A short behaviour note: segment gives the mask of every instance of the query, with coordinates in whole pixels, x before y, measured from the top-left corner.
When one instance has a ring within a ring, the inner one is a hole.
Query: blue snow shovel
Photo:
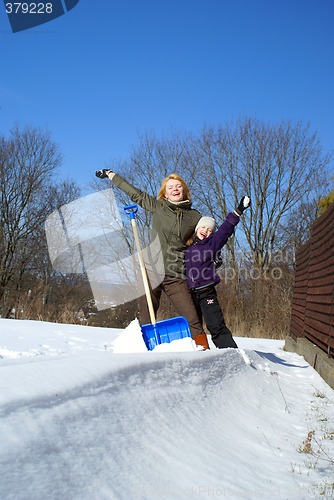
[[[151,321],[150,324],[141,325],[141,328],[144,341],[148,349],[153,350],[158,344],[167,343],[187,337],[191,337],[188,321],[183,316],[179,316],[165,320],[156,321],[152,300],[147,272],[145,266],[140,245],[136,221],[135,215],[138,210],[138,206],[134,204],[124,207],[124,212],[130,217],[137,249],[140,267]]]

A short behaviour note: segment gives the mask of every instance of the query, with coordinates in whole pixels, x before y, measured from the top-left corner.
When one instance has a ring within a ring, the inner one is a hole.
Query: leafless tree
[[[271,125],[252,119],[244,119],[237,123],[232,132],[230,125],[220,131],[222,151],[226,151],[226,144],[229,144],[227,159],[228,163],[220,167],[225,173],[228,168],[226,179],[236,204],[241,194],[249,194],[252,199],[252,205],[248,216],[242,219],[243,228],[252,257],[253,264],[263,271],[270,266],[274,253],[281,249],[280,233],[279,229],[287,226],[290,214],[320,195],[327,184],[328,177],[326,169],[331,160],[331,155],[324,152],[316,133],[311,133],[309,124],[305,126],[300,122],[294,125],[289,122]],[[233,142],[228,141],[233,136]]]
[[[206,127],[196,136],[185,132],[158,138],[153,133],[140,135],[138,147],[134,147],[130,159],[121,164],[109,166],[136,185],[155,196],[158,192],[162,178],[174,171],[183,176],[190,187],[194,206],[204,214],[213,216],[219,224],[223,221],[228,212],[234,208],[243,194],[249,194],[252,199],[252,207],[241,221],[238,234],[245,233],[241,246],[249,256],[253,264],[262,271],[268,267],[277,251],[281,249],[282,232],[288,235],[293,213],[299,208],[311,203],[325,193],[328,182],[327,168],[331,160],[331,154],[324,152],[316,133],[312,132],[309,124],[285,122],[277,124],[268,124],[252,118],[243,118],[234,123],[229,123],[219,127]],[[235,243],[232,238],[228,245],[230,262],[235,262]],[[140,213],[142,226],[148,226],[150,221],[149,214]],[[118,190],[117,197],[125,204],[130,201]]]
[[[45,269],[48,265],[47,252],[44,231],[44,222],[48,214],[58,205],[78,193],[78,189],[70,181],[57,184],[55,180],[55,172],[61,164],[62,158],[57,146],[52,140],[49,133],[36,128],[28,127],[21,130],[17,125],[10,133],[9,138],[1,137],[0,142],[0,194],[1,198],[0,217],[1,221],[0,232],[0,300],[4,295],[5,291],[9,289],[14,290],[19,294],[24,281],[40,279],[45,273]]]

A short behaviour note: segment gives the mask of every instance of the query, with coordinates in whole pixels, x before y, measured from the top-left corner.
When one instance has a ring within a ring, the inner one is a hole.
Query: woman
[[[191,243],[185,254],[186,272],[187,280],[199,317],[204,320],[212,338],[213,342],[217,348],[237,347],[231,332],[226,325],[223,314],[218,300],[215,286],[219,283],[220,279],[215,269],[215,262],[217,255],[233,233],[235,227],[239,222],[239,218],[250,205],[250,197],[244,196],[233,213],[229,213],[226,219],[215,233],[216,224],[214,219],[210,217],[202,217],[195,228],[195,234],[190,242]]]
[[[174,173],[163,179],[157,199],[127,182],[124,178],[110,170],[105,171],[113,184],[129,195],[131,200],[152,214],[152,229],[158,233],[164,262],[165,276],[161,284],[151,292],[154,311],[156,313],[159,307],[162,290],[169,297],[177,313],[185,317],[188,321],[192,336],[197,345],[201,346],[205,349],[209,349],[207,338],[197,314],[185,277],[184,255],[187,241],[193,233],[196,225],[202,216],[197,210],[191,208],[192,204],[188,186],[180,176]],[[140,297],[139,302],[139,313],[141,325],[150,323],[150,315],[145,297]]]

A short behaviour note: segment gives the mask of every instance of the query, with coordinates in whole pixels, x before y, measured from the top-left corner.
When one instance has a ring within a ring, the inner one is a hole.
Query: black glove
[[[239,216],[242,215],[245,210],[251,205],[251,201],[250,197],[246,196],[243,196],[239,203],[238,207],[235,209],[234,213]]]
[[[97,171],[96,170],[95,174],[98,178],[103,179],[108,177],[107,172],[110,170],[106,169],[102,169]]]

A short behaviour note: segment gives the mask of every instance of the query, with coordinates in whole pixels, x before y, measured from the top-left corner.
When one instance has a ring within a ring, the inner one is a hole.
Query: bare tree
[[[162,178],[174,171],[183,176],[190,187],[194,206],[204,214],[213,216],[220,225],[227,213],[233,209],[243,194],[249,194],[252,199],[252,206],[246,217],[241,219],[237,234],[246,236],[241,245],[253,264],[261,271],[269,267],[274,255],[282,248],[282,233],[288,234],[293,212],[306,205],[321,196],[328,185],[326,169],[331,159],[331,155],[324,153],[316,134],[311,132],[309,124],[285,122],[273,126],[249,117],[217,128],[205,126],[197,137],[189,133],[177,133],[159,139],[153,134],[144,134],[139,137],[139,145],[133,149],[130,159],[114,169],[135,185],[155,196],[159,189]],[[228,260],[235,268],[236,264],[236,246],[240,242],[232,238],[227,245]],[[140,210],[139,214],[142,226],[147,227],[150,223],[150,215]],[[124,204],[129,203],[127,197],[119,191],[116,196]]]
[[[194,203],[203,215],[209,215],[216,219],[218,226],[222,223],[228,212],[235,207],[231,202],[229,182],[228,176],[229,172],[228,167],[231,161],[231,157],[234,153],[234,148],[230,148],[230,141],[227,135],[224,138],[219,129],[217,130],[212,127],[204,127],[202,131],[198,137],[192,139],[188,146],[189,152],[189,163],[185,170],[188,178],[192,179],[192,188]],[[232,236],[227,243],[225,250],[225,264],[235,269],[236,267],[235,240]]]
[[[19,287],[26,269],[32,262],[35,256],[36,242],[40,235],[40,231],[50,207],[50,201],[46,195],[46,191],[50,185],[51,177],[60,165],[62,160],[57,146],[51,139],[49,134],[38,129],[29,127],[22,130],[16,127],[11,131],[9,139],[2,137],[0,144],[0,194],[1,198],[0,217],[1,222],[0,235],[0,297],[1,299],[8,284],[14,282]]]
[[[261,270],[267,269],[270,265],[274,254],[281,249],[280,230],[288,224],[289,215],[299,207],[308,203],[315,197],[319,197],[321,192],[327,184],[327,174],[326,169],[332,156],[324,151],[315,133],[311,133],[309,124],[305,126],[301,123],[293,125],[289,122],[271,126],[253,119],[245,119],[237,123],[234,146],[236,163],[232,162],[229,166],[228,180],[236,203],[241,193],[248,193],[252,199],[252,205],[248,218],[242,219],[244,232],[252,255],[253,264]]]

